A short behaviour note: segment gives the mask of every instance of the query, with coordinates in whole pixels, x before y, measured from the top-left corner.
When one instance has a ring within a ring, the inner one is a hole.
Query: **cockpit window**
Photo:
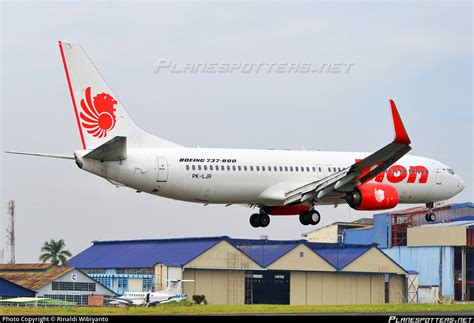
[[[454,175],[455,174],[453,170],[448,168],[447,170],[449,174]]]

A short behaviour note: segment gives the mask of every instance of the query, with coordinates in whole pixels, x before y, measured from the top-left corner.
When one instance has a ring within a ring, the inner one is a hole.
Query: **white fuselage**
[[[127,159],[122,161],[104,162],[82,157],[89,151],[76,151],[77,163],[85,170],[109,180],[114,183],[152,194],[177,200],[201,203],[232,204],[244,204],[274,206],[283,204],[286,192],[351,166],[356,160],[365,158],[369,153],[346,152],[267,150],[220,149],[188,148],[157,148],[127,149]],[[437,161],[422,157],[406,155],[399,160],[386,172],[371,180],[391,185],[396,188],[399,194],[399,203],[425,203],[446,200],[460,192],[464,187],[462,180],[447,166]],[[319,201],[315,204],[337,204],[346,202],[340,196],[334,194]]]
[[[171,294],[164,291],[160,292],[128,292],[123,295],[116,300],[111,302],[113,304],[127,304],[120,301],[124,301],[132,305],[140,306],[141,305],[147,305],[148,303],[157,304],[164,304],[162,303],[181,301],[186,299],[186,295],[182,294]]]

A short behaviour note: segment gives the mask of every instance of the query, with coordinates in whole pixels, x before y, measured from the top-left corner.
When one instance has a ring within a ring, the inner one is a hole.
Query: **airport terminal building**
[[[193,280],[182,284],[182,291],[191,300],[193,295],[205,295],[210,304],[286,304],[299,305],[322,304],[366,304],[401,303],[407,300],[409,273],[384,253],[379,250],[375,244],[367,245],[328,243],[314,243],[303,240],[277,241],[264,239],[260,240],[234,239],[225,237],[215,237],[145,240],[111,241],[94,241],[93,245],[70,260],[70,264],[119,294],[129,291],[158,291],[166,288],[168,279]]]

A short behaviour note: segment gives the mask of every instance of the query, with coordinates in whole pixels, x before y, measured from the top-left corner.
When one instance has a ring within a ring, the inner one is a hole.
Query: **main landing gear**
[[[434,208],[434,203],[432,202],[428,203],[426,203],[426,207],[428,208],[428,212],[425,216],[425,220],[428,222],[432,222],[436,221],[436,214],[432,212],[433,206]]]
[[[268,226],[270,222],[270,218],[268,214],[264,213],[254,213],[256,214],[252,214],[250,218],[250,222],[251,226],[255,228],[260,227],[266,227]]]
[[[317,225],[320,221],[321,217],[318,211],[314,210],[310,210],[305,212],[304,212],[299,215],[299,219],[301,224],[306,225]]]
[[[268,208],[262,207],[259,213],[252,214],[250,218],[250,222],[251,226],[255,228],[262,227],[267,227],[270,223],[270,217],[268,213],[272,213]],[[320,221],[321,217],[318,211],[314,210],[309,210],[303,212],[299,214],[299,218],[300,222],[304,225],[317,225]],[[299,213],[290,213],[288,214],[278,214],[281,215],[296,215]]]

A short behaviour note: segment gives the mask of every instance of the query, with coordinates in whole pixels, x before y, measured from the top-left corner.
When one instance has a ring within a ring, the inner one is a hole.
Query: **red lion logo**
[[[81,101],[82,112],[80,114],[82,121],[82,126],[87,129],[87,132],[95,137],[100,138],[106,137],[108,132],[114,128],[116,123],[115,109],[114,106],[118,103],[113,97],[106,93],[97,94],[91,101],[91,87],[86,87],[85,96]]]

